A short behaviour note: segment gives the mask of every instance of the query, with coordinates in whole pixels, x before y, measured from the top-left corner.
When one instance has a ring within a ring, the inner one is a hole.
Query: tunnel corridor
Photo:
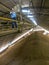
[[[49,0],[0,0],[0,65],[49,65]]]

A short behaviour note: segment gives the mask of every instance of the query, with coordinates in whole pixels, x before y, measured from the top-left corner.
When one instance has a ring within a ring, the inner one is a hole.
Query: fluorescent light
[[[36,25],[37,25],[37,22],[33,19],[35,18],[30,18],[31,21]]]
[[[30,13],[30,10],[24,10],[26,9],[23,10],[22,8],[22,12],[25,13]]]
[[[32,15],[32,12],[27,13],[29,12],[23,12],[23,14],[27,15],[25,16],[29,15]]]
[[[26,16],[29,17],[29,18],[34,16],[31,15]]]

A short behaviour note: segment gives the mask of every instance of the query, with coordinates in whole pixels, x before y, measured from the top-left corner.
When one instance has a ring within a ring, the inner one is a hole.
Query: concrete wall
[[[0,65],[49,65],[49,37],[45,35],[43,35],[43,32],[36,32],[34,33],[33,33],[29,36],[27,38],[23,38],[23,39],[17,42],[19,44],[16,44],[8,49],[7,50],[7,51],[2,54],[1,57],[0,62],[1,60]]]

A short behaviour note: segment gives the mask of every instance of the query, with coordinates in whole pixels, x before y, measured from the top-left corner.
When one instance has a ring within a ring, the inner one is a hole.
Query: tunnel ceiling
[[[34,17],[36,18],[36,22],[43,27],[49,30],[49,0],[21,0],[22,4],[28,4],[30,1],[30,5],[32,6],[28,7],[23,7],[27,9],[30,8],[32,12]],[[0,1],[0,16],[7,14],[8,14],[8,13],[14,6],[20,2],[20,0],[3,0],[5,1],[1,0]],[[33,12],[34,10],[34,14]]]

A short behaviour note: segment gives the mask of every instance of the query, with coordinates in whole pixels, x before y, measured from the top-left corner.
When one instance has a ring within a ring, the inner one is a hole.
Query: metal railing
[[[0,31],[3,30],[7,30],[12,29],[12,22],[16,22],[18,26],[18,30],[30,29],[28,28],[32,27],[32,24],[31,24],[27,22],[22,20],[23,21],[19,21],[11,19],[8,18],[0,17]],[[15,27],[14,28],[15,30]]]

